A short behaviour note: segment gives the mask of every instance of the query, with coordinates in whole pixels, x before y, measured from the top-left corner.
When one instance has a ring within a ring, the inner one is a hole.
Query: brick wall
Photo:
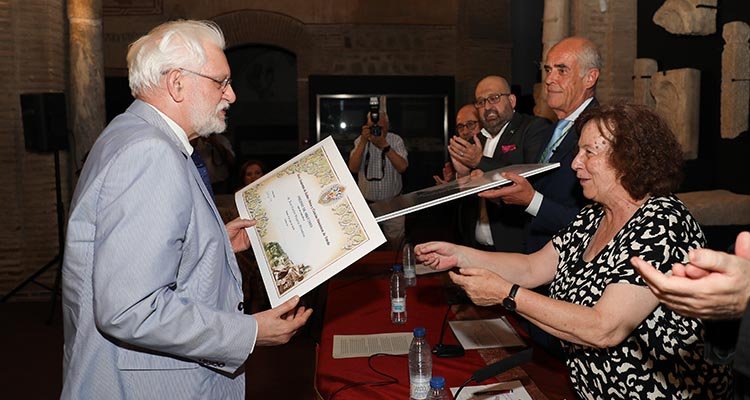
[[[0,293],[6,293],[48,261],[58,252],[55,196],[54,163],[52,154],[36,154],[25,151],[19,99],[19,93],[64,91],[65,55],[64,2],[60,0],[13,0],[0,2],[0,74],[3,78],[0,82],[0,202],[3,212],[0,225]],[[38,286],[31,284],[13,299],[48,298],[48,294]],[[64,198],[69,198],[67,156],[62,154]],[[54,268],[43,276],[40,281],[51,285],[54,278]]]

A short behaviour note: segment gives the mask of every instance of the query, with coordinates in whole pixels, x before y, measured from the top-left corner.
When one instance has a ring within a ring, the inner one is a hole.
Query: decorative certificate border
[[[269,298],[273,307],[296,295],[302,295],[322,283],[383,243],[385,239],[338,150],[332,138],[327,138],[235,194],[235,200],[242,218],[254,218],[257,225],[248,231]]]

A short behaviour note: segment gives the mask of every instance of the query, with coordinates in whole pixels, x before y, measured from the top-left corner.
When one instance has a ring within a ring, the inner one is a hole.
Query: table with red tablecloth
[[[325,312],[318,353],[316,376],[316,388],[322,399],[347,399],[409,399],[408,363],[406,355],[373,357],[369,362],[367,357],[332,359],[333,335],[360,335],[403,332],[410,332],[417,326],[425,326],[427,341],[433,345],[438,342],[443,318],[448,310],[448,320],[490,318],[506,315],[526,343],[530,343],[525,333],[520,330],[513,317],[497,307],[486,308],[465,304],[448,305],[446,286],[450,283],[445,273],[418,276],[417,287],[407,288],[407,324],[394,325],[390,319],[390,299],[389,292],[391,253],[372,255],[350,267],[328,283]],[[520,368],[515,368],[483,383],[488,384],[498,381],[520,380],[534,399],[575,399],[569,386],[566,369],[562,363],[533,345],[534,359]],[[521,350],[521,348],[494,348],[496,349],[468,350],[463,357],[447,358],[433,357],[433,376],[440,375],[446,377],[446,387],[458,387],[479,369]],[[448,344],[458,343],[450,328],[446,326],[443,343]],[[376,383],[390,380],[375,370],[395,378],[399,382],[382,385]]]

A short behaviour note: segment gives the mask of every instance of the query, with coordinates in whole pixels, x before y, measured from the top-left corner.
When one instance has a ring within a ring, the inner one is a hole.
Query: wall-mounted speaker
[[[66,113],[66,105],[64,93],[31,93],[20,95],[21,108],[25,142],[26,151],[45,153],[68,149],[68,135]]]

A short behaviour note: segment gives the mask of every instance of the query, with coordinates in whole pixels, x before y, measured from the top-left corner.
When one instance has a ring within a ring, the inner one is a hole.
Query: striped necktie
[[[199,172],[204,184],[206,187],[212,199],[214,198],[214,194],[212,189],[211,182],[208,171],[204,161],[197,150],[194,150],[191,156],[191,158]]]
[[[540,158],[539,163],[545,163],[549,162],[552,156],[564,137],[567,130],[566,128],[573,122],[567,119],[559,120],[557,124],[550,140]]]

